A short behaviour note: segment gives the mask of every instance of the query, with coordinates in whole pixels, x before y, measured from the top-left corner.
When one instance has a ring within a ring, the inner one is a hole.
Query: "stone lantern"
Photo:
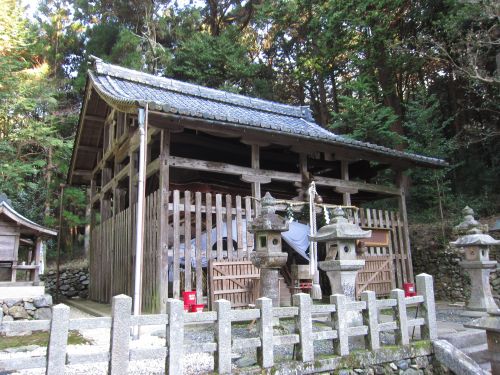
[[[355,284],[357,272],[364,267],[366,261],[357,259],[356,250],[356,240],[371,237],[371,231],[362,230],[359,226],[348,221],[342,208],[338,207],[334,211],[334,217],[331,223],[319,229],[315,236],[310,236],[310,241],[322,242],[326,243],[326,257],[324,261],[319,262],[319,268],[327,273],[330,283],[332,294],[344,294],[349,300],[355,300]]]
[[[483,315],[489,310],[498,310],[493,298],[489,281],[489,275],[496,268],[497,262],[489,259],[489,251],[491,246],[500,245],[500,241],[492,238],[487,232],[487,227],[482,225],[473,218],[474,213],[471,208],[465,207],[463,211],[464,219],[462,223],[455,227],[455,231],[462,236],[450,244],[456,247],[463,248],[464,252],[464,260],[460,262],[460,266],[464,268],[469,275],[471,280],[471,295],[466,307],[469,311],[463,314],[473,316]]]
[[[249,230],[255,237],[255,245],[256,251],[251,254],[251,261],[256,267],[260,269],[260,297],[267,297],[272,299],[273,306],[279,307],[279,271],[286,263],[288,255],[287,253],[282,252],[282,243],[281,232],[288,231],[288,221],[275,213],[275,199],[267,192],[261,201],[261,213],[250,223]]]

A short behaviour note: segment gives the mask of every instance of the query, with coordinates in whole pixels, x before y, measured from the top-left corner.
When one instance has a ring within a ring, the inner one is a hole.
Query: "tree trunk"
[[[332,91],[331,89],[332,95],[333,110],[335,113],[339,113],[339,109],[338,92],[336,84],[335,72],[333,70],[330,77],[331,79]]]
[[[375,64],[377,71],[378,80],[383,92],[384,102],[385,105],[393,109],[398,118],[391,126],[391,130],[399,135],[404,136],[404,130],[402,124],[403,110],[400,99],[396,91],[395,80],[394,82],[395,73],[391,67],[387,63],[387,57],[385,47],[382,43],[379,43],[376,49],[377,53],[375,60]],[[399,149],[404,149],[406,145],[400,144],[396,146]]]
[[[323,74],[319,73],[321,74],[318,74],[318,82],[319,102],[319,106],[320,124],[324,127],[328,126],[329,120],[329,113],[327,103],[327,98],[324,79]]]
[[[50,198],[51,196],[50,191],[52,179],[53,162],[52,159],[52,148],[53,147],[49,146],[47,154],[47,163],[45,176],[46,186],[46,194],[44,208],[44,218],[47,219],[50,215],[51,204],[50,203]]]

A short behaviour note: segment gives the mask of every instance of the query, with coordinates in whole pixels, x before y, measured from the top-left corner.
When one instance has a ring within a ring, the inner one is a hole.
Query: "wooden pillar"
[[[414,282],[413,270],[411,254],[410,244],[408,223],[406,203],[406,197],[408,185],[408,179],[406,175],[402,171],[398,171],[397,176],[397,185],[400,191],[398,198],[398,204],[400,213],[403,223],[403,244],[407,259],[405,266],[407,267],[408,273],[407,271],[408,278],[407,282]]]
[[[348,181],[349,179],[349,162],[346,160],[341,160],[341,176],[342,180]],[[351,193],[346,191],[342,193],[343,199],[343,205],[346,206],[351,206]]]
[[[129,156],[129,207],[132,207],[137,201],[137,186],[136,182],[137,170],[137,153],[133,151],[129,151]]]
[[[38,285],[39,281],[40,281],[39,277],[40,267],[40,255],[41,251],[42,241],[41,237],[37,237],[36,239],[35,252],[35,264],[36,268],[34,270],[33,275],[33,279],[34,285]]]
[[[84,232],[84,254],[85,258],[88,258],[90,246],[90,235],[91,225],[92,197],[93,199],[92,191],[92,187],[91,187],[87,189],[87,196],[88,202],[86,208],[85,214],[86,218],[86,222]],[[91,186],[93,181],[94,180],[91,180]]]
[[[261,189],[261,185],[260,181],[256,180],[252,184],[252,196],[257,199],[254,204],[255,215],[258,216],[260,213],[260,209]],[[260,169],[260,146],[257,144],[251,144],[251,167],[256,170]]]
[[[158,207],[159,211],[158,215],[159,225],[159,244],[158,248],[159,254],[159,260],[157,264],[159,281],[160,309],[162,314],[166,313],[166,305],[168,297],[168,214],[169,192],[169,165],[170,143],[170,132],[164,129],[161,133],[159,176],[159,189],[160,194]]]

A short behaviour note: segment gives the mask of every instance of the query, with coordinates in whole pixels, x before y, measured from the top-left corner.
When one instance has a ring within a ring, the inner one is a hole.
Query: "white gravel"
[[[69,354],[78,354],[84,352],[88,354],[102,352],[109,350],[110,334],[109,329],[90,329],[79,331],[91,343],[82,345],[70,345],[67,350]],[[184,368],[184,374],[200,374],[212,372],[214,367],[214,363],[213,356],[207,353],[196,353],[183,356]],[[165,328],[162,326],[146,326],[141,328],[141,335],[139,340],[132,340],[130,346],[134,348],[161,347],[165,345],[165,340],[157,336],[151,334]],[[129,374],[137,375],[142,374],[164,374],[165,359],[153,359],[155,360],[131,361],[129,364]],[[106,375],[108,364],[104,362],[92,363],[66,366],[66,374],[83,375]],[[39,347],[30,351],[9,353],[5,351],[0,351],[0,360],[8,359],[44,356],[46,355],[46,347]],[[28,370],[20,370],[13,374],[28,375],[45,375],[45,369],[32,369]],[[70,319],[85,318],[93,317],[75,308],[71,307],[70,314]]]

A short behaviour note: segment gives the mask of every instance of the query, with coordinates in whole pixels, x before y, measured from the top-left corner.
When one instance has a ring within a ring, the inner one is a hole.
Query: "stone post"
[[[59,304],[52,307],[52,319],[50,325],[50,332],[49,341],[47,349],[46,366],[46,374],[50,375],[65,374],[66,354],[69,326],[69,322],[70,308],[63,304]]]
[[[166,339],[167,355],[165,359],[166,374],[183,374],[183,368],[184,344],[184,313],[183,302],[177,299],[168,299],[166,308],[168,316],[168,323],[166,329]]]
[[[215,309],[217,313],[217,320],[215,324],[215,338],[217,345],[217,349],[214,354],[214,370],[220,374],[231,374],[231,353],[232,349],[231,334],[231,303],[227,300],[221,299],[216,301],[215,302]]]
[[[261,340],[261,346],[257,348],[257,356],[259,365],[263,368],[271,368],[274,364],[274,355],[273,332],[273,320],[272,301],[268,298],[262,297],[256,300],[256,307],[260,309],[260,317],[258,327]]]
[[[286,263],[288,254],[282,252],[281,233],[288,230],[288,222],[283,218],[275,213],[275,199],[267,192],[261,202],[261,214],[254,219],[250,224],[249,231],[255,235],[256,251],[251,254],[251,261],[256,267],[260,269],[260,297],[266,297],[271,299],[273,306],[279,307],[279,271]]]
[[[327,273],[330,283],[332,294],[344,294],[350,302],[355,300],[355,283],[357,272],[364,267],[365,261],[357,259],[356,252],[356,240],[371,237],[371,231],[364,231],[357,225],[348,221],[342,208],[339,207],[334,209],[334,217],[331,224],[325,226],[319,229],[315,236],[310,236],[310,241],[325,242],[327,253],[324,261],[319,262],[319,268]]]
[[[471,208],[465,207],[463,211],[464,217],[463,221],[459,225],[455,227],[455,232],[461,236],[450,245],[464,249],[464,259],[460,264],[466,271],[469,275],[471,280],[471,294],[466,306],[467,310],[463,314],[469,316],[480,316],[485,315],[488,310],[497,311],[498,308],[493,298],[489,281],[489,276],[492,271],[496,269],[497,262],[489,259],[489,251],[491,246],[500,245],[500,241],[492,238],[487,232],[487,227],[482,225],[474,219],[474,213]]]
[[[110,355],[108,371],[108,375],[117,375],[128,373],[129,356],[131,311],[132,307],[132,300],[129,296],[123,295],[113,296],[112,303],[112,319],[110,341]]]

